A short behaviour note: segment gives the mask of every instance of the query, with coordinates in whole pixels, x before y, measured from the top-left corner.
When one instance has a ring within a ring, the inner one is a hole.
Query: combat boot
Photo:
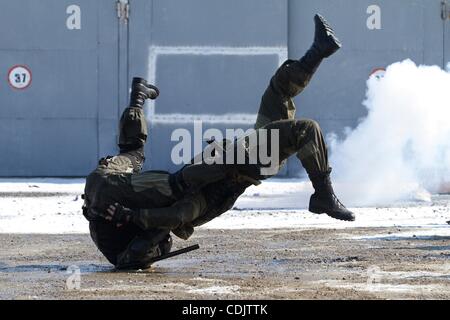
[[[327,172],[310,174],[309,175],[311,181],[316,192],[311,196],[309,206],[309,211],[319,214],[325,213],[331,217],[341,220],[350,221],[355,221],[355,215],[344,206],[339,200],[335,194],[330,179],[331,167]]]
[[[135,77],[132,83],[132,90],[130,96],[130,107],[137,107],[142,108],[144,104],[146,99],[151,99],[153,100],[157,98],[159,94],[159,91],[157,87],[150,84],[144,79]]]
[[[300,59],[300,61],[309,72],[314,73],[323,59],[329,57],[342,47],[341,43],[336,36],[332,28],[324,18],[320,15],[316,14],[314,18],[315,26],[315,32],[314,41],[310,49],[306,52],[305,56]]]

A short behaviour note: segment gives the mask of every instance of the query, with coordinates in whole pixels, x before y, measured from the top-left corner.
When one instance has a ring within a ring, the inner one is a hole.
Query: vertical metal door
[[[99,155],[113,150],[116,136],[118,97],[118,33],[115,1],[67,0],[18,0],[2,2],[0,13],[0,24],[3,31],[0,46],[0,148],[0,176],[84,176],[94,167]],[[32,78],[31,82],[26,84],[28,73]]]

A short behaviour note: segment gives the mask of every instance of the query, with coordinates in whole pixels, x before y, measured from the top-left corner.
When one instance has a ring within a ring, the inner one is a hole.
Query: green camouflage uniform
[[[119,228],[104,219],[99,213],[105,212],[108,205],[114,203],[119,202],[134,208],[145,207],[165,207],[170,206],[178,200],[172,192],[169,183],[169,174],[165,172],[148,172],[140,173],[144,159],[144,147],[147,137],[147,126],[143,109],[135,107],[129,107],[124,110],[120,121],[119,154],[115,156],[101,159],[96,169],[87,177],[85,189],[85,206],[83,210],[84,215],[90,222],[90,231],[92,239],[99,249],[111,263],[118,267],[150,258],[168,252],[171,245],[171,239],[169,235],[169,230],[162,228],[153,228],[143,229],[135,224],[127,224]]]
[[[268,87],[263,95],[255,126],[255,129],[265,128],[269,130],[276,129],[280,130],[280,144],[279,148],[280,152],[280,159],[285,161],[291,154],[296,154],[307,172],[324,172],[328,170],[328,159],[327,150],[320,127],[315,121],[307,119],[294,120],[296,109],[293,98],[302,92],[312,78],[313,72],[305,70],[300,61],[296,60],[288,60],[280,67],[272,78]]]
[[[87,178],[85,190],[85,203],[84,214],[90,222],[91,237],[99,249],[112,264],[119,268],[130,266],[146,268],[151,258],[168,252],[171,247],[170,231],[186,240],[193,232],[193,228],[209,221],[230,209],[238,198],[251,183],[238,178],[230,178],[224,165],[213,165],[197,164],[187,165],[177,173],[172,174],[162,171],[154,171],[140,172],[144,159],[144,152],[143,148],[147,138],[147,126],[142,108],[130,107],[123,112],[120,122],[119,155],[101,159],[98,166]],[[279,130],[279,151],[280,167],[290,155],[296,154],[308,173],[328,170],[327,151],[321,131],[317,123],[311,120],[295,120],[295,106],[292,98],[304,89],[312,76],[312,72],[307,72],[298,61],[288,60],[277,70],[263,96],[255,127],[256,129]],[[100,213],[105,212],[108,205],[117,203],[136,210],[132,222],[120,227],[104,219]],[[258,165],[236,166],[247,175],[258,180],[268,178],[257,174]]]
[[[170,174],[164,171],[152,171],[140,172],[144,161],[144,145],[147,139],[147,125],[143,109],[138,107],[127,107],[121,117],[119,129],[120,133],[119,140],[120,153],[114,157],[109,156],[100,160],[96,169],[87,177],[84,194],[85,202],[83,213],[90,222],[90,233],[94,242],[107,259],[118,268],[132,267],[137,268],[145,268],[149,259],[169,252],[171,245],[171,239],[169,232],[194,220],[205,213],[207,204],[201,190],[187,192],[177,180],[178,174]],[[225,175],[222,168],[200,164],[183,168],[185,182],[192,186],[205,184],[223,179]],[[104,214],[108,206],[115,203],[119,203],[129,208],[138,209],[133,218],[133,222],[120,227],[104,219]],[[192,232],[188,236],[178,232],[179,237],[187,238]],[[208,180],[204,181],[205,176]]]

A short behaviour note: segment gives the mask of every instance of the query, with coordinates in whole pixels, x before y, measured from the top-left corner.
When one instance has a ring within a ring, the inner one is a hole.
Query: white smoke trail
[[[354,130],[350,131],[342,141],[337,140],[335,135],[329,136],[332,154],[330,162],[333,168],[333,177],[339,187],[337,192],[347,205],[375,205],[390,204],[397,200],[416,198],[421,194],[426,196],[428,192],[436,192],[446,183],[450,182],[450,72],[435,66],[417,66],[410,59],[388,66],[384,78],[371,77],[367,83],[366,99],[363,103],[368,110],[368,114]]]

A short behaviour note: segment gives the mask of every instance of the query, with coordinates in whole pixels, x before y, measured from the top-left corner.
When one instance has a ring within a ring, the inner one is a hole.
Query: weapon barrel
[[[199,249],[199,245],[197,244],[181,249],[177,250],[161,256],[152,259],[152,263],[169,258],[182,254],[195,250]]]

